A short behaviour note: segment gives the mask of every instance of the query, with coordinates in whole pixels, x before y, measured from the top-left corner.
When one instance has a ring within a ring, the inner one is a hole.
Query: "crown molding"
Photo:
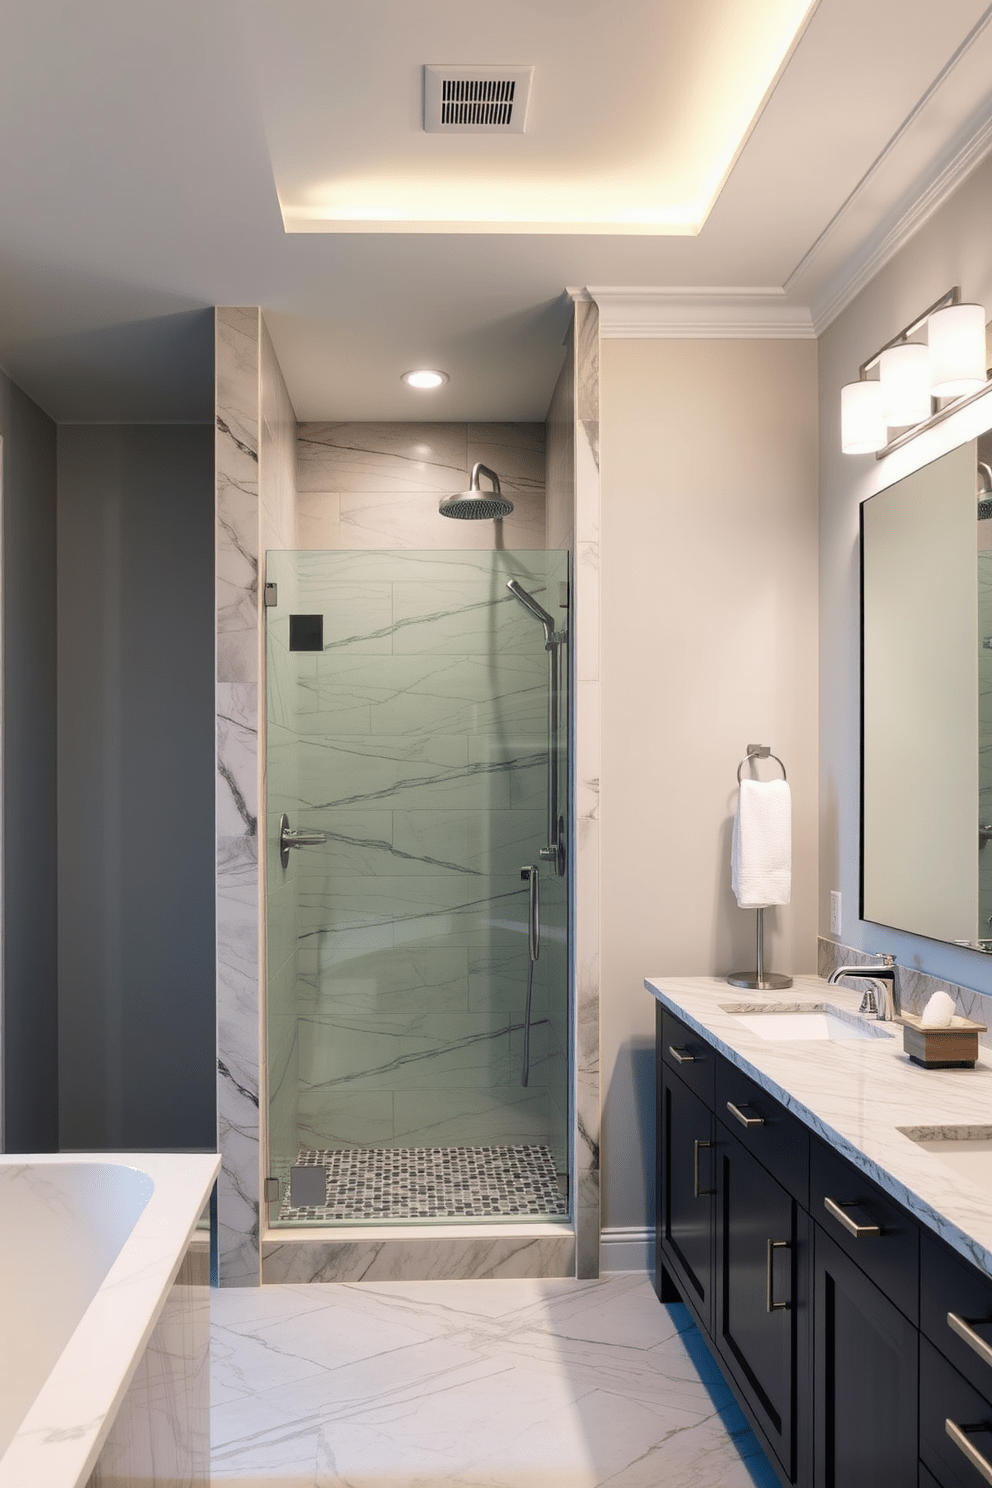
[[[789,300],[782,288],[750,287],[658,287],[590,286],[581,291],[569,290],[573,298],[592,299],[600,311],[600,337],[608,339],[815,339],[815,332],[808,307]]]
[[[831,280],[826,291],[813,303],[813,322],[816,335],[820,336],[885,266],[945,203],[992,149],[992,117],[986,117],[969,135],[900,213],[880,238],[871,239],[846,261],[842,271]],[[811,265],[817,253],[841,218],[839,213],[788,280],[787,288]],[[842,214],[852,205],[853,197],[845,205]]]

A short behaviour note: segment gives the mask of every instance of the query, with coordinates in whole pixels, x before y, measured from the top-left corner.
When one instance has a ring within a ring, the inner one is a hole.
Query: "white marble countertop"
[[[715,978],[658,978],[644,981],[648,991],[917,1217],[983,1271],[992,1276],[992,1193],[950,1168],[898,1129],[906,1126],[918,1134],[927,1128],[986,1128],[981,1134],[992,1137],[992,1051],[981,1047],[975,1069],[927,1070],[911,1062],[902,1045],[901,1025],[877,1024],[895,1036],[842,1043],[802,1041],[771,1043],[742,1024],[724,1006],[828,1003],[850,1013],[856,1012],[862,994],[813,976],[802,976],[786,992],[764,993],[739,988]]]

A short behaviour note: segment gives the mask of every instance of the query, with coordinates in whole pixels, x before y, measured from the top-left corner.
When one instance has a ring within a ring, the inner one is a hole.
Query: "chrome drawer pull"
[[[882,1232],[878,1224],[859,1224],[846,1212],[846,1208],[857,1207],[851,1204],[845,1205],[839,1204],[829,1197],[825,1196],[824,1203],[826,1209],[855,1239],[880,1236]]]
[[[764,1119],[758,1116],[747,1116],[737,1105],[730,1101],[726,1101],[727,1109],[745,1128],[758,1127],[765,1125]]]
[[[786,1310],[790,1305],[788,1301],[773,1301],[773,1284],[772,1263],[774,1249],[789,1249],[789,1242],[784,1240],[776,1241],[768,1238],[766,1256],[766,1312],[771,1313],[777,1310]]]
[[[969,1441],[963,1428],[947,1417],[945,1421],[945,1429],[948,1436],[986,1482],[992,1485],[992,1464]],[[969,1428],[973,1430],[988,1429],[988,1427],[981,1426]]]
[[[669,1045],[669,1053],[679,1065],[696,1062],[696,1058],[690,1054],[678,1049],[675,1046]]]
[[[715,1188],[703,1190],[699,1188],[699,1152],[701,1148],[708,1149],[713,1147],[714,1143],[697,1139],[694,1142],[694,1197],[711,1196],[716,1192]]]
[[[985,1340],[980,1337],[968,1323],[958,1315],[952,1312],[948,1312],[947,1317],[948,1326],[988,1365],[992,1366],[992,1348]]]

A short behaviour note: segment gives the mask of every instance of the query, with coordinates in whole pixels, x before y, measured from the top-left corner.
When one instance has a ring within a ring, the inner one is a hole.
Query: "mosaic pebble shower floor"
[[[279,1212],[280,1223],[320,1224],[336,1221],[417,1220],[503,1217],[565,1217],[568,1212],[567,1197],[560,1191],[554,1158],[548,1147],[536,1145],[333,1150],[327,1149],[300,1150],[297,1165],[326,1167],[326,1202],[322,1205],[292,1207],[288,1187]]]

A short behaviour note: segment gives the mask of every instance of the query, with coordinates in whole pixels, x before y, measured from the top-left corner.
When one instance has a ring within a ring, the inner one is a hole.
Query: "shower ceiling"
[[[58,420],[181,420],[212,417],[211,305],[262,304],[299,419],[541,420],[560,365],[569,284],[707,292],[711,304],[746,288],[812,334],[919,219],[909,210],[932,187],[928,210],[987,149],[992,108],[992,32],[984,0],[820,0],[712,205],[696,236],[630,232],[607,216],[605,181],[618,185],[671,154],[682,82],[704,90],[721,77],[721,18],[740,14],[738,0],[363,0],[210,0],[5,0],[0,78],[0,364]],[[422,63],[535,64],[534,91],[527,133],[504,137],[427,135],[420,125]],[[315,183],[390,181],[431,218],[360,231],[285,232],[282,207],[312,209]],[[420,188],[441,165],[438,188],[483,182],[474,222],[425,232],[438,213]],[[506,231],[509,198],[552,173],[556,191],[541,194],[542,231]],[[679,186],[683,198],[708,203],[730,156],[732,128],[697,185]],[[743,129],[773,70],[769,57],[746,76],[735,128]],[[398,381],[406,368],[442,366],[452,379],[435,394],[418,393]],[[749,3],[747,10],[796,19],[806,8]],[[595,230],[571,231],[578,214]]]

